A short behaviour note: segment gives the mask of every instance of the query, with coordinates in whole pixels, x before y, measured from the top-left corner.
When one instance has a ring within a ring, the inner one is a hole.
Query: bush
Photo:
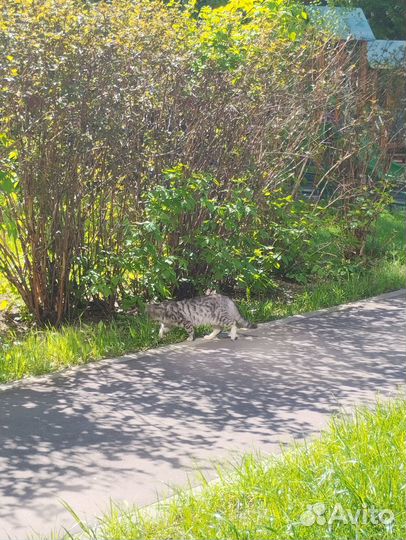
[[[175,292],[182,280],[192,280],[198,288],[233,275],[245,287],[269,287],[277,259],[276,251],[267,248],[271,234],[282,235],[281,216],[273,223],[277,203],[283,211],[286,197],[297,199],[310,165],[315,175],[312,212],[321,212],[319,201],[328,193],[328,205],[349,216],[356,198],[374,185],[380,188],[386,165],[380,158],[375,142],[385,127],[385,116],[376,103],[360,100],[356,80],[358,51],[350,51],[310,27],[305,10],[289,0],[260,2],[235,0],[216,10],[205,7],[198,13],[192,5],[165,4],[156,0],[117,0],[93,3],[80,0],[48,0],[11,2],[0,0],[1,93],[0,98],[2,164],[0,182],[0,272],[15,286],[37,321],[57,324],[91,300],[111,311],[133,282],[143,284],[151,295]],[[204,197],[195,208],[187,209],[189,218],[180,217],[179,208],[169,212],[153,204],[153,197],[166,197],[168,204],[191,204],[188,182],[200,182],[196,193]],[[189,181],[170,186],[164,173],[181,163],[189,170]],[[296,234],[297,216],[291,210],[282,221],[287,235]],[[193,242],[194,216],[199,212],[210,217],[200,223]],[[152,218],[163,243],[142,225]],[[362,237],[358,241],[363,245],[366,222],[359,220]],[[368,170],[371,154],[377,157],[373,171]],[[182,220],[182,236],[174,227]],[[216,208],[211,210],[209,198],[214,197]],[[250,223],[247,207],[256,218]],[[209,222],[214,214],[221,223]],[[266,203],[267,192],[273,204]]]
[[[272,199],[264,194],[256,194],[247,179],[234,179],[225,187],[216,179],[210,176],[197,173],[189,175],[182,165],[174,169],[166,171],[163,183],[147,193],[145,199],[145,220],[139,229],[139,250],[136,254],[135,261],[144,261],[140,273],[141,283],[152,296],[166,296],[184,292],[201,292],[210,287],[224,288],[237,284],[245,289],[254,290],[272,288],[272,271],[280,266],[274,244],[274,238],[278,223],[271,218],[275,206],[284,207],[288,205],[290,197],[283,197],[274,192]],[[270,219],[268,226],[264,223],[264,214]]]

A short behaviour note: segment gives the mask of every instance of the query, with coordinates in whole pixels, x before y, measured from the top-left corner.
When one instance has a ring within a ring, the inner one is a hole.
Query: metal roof
[[[368,42],[368,59],[369,63],[372,68],[396,68],[406,64],[406,41],[388,40],[377,40],[361,8],[332,7],[328,6],[309,6],[307,9],[310,16],[310,21],[323,26],[335,34],[338,38],[348,40],[360,40]]]
[[[371,41],[376,39],[373,32],[361,8],[332,7],[326,6],[312,6],[308,8],[310,16],[310,20],[323,25],[333,32],[338,37],[342,39],[351,39]]]
[[[376,68],[389,68],[391,67],[395,68],[404,64],[406,68],[405,60],[406,62],[406,41],[375,40],[368,43],[368,60],[371,67]]]

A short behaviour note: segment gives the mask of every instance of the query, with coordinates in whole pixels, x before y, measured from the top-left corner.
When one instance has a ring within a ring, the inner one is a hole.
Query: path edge
[[[184,350],[193,349],[200,344],[206,342],[203,338],[199,338],[192,342],[182,342],[155,348],[141,350],[133,353],[129,353],[116,357],[110,357],[97,360],[93,360],[86,363],[73,366],[55,372],[37,376],[31,376],[7,383],[0,384],[0,393],[9,390],[26,387],[35,384],[52,382],[58,378],[68,376],[78,371],[94,370],[102,369],[117,362],[131,361],[153,355],[156,356],[162,356],[169,352],[180,349]],[[336,312],[365,303],[399,297],[406,296],[406,288],[402,288],[397,290],[343,304],[341,304],[306,313],[294,315],[258,324],[258,329],[263,330],[284,324],[288,324],[297,320],[301,320],[332,312]],[[242,332],[241,337],[245,337]]]

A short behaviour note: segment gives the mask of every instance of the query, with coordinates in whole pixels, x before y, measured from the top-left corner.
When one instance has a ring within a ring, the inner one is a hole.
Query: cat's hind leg
[[[237,325],[235,321],[234,320],[231,326],[230,333],[230,337],[233,341],[237,339],[238,338],[237,333]]]
[[[188,335],[187,341],[192,341],[195,339],[194,332],[194,328],[193,324],[189,321],[185,320],[181,320],[183,321],[180,323],[183,328],[187,331]]]
[[[220,327],[214,327],[213,331],[209,334],[204,336],[204,339],[211,340],[213,339],[221,332],[222,328]]]

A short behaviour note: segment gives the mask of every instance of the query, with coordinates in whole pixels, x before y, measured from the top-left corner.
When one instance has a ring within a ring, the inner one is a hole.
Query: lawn
[[[331,420],[329,427],[314,441],[285,447],[279,456],[246,455],[240,462],[219,470],[219,479],[212,483],[204,483],[200,491],[181,490],[172,498],[155,506],[153,513],[135,508],[123,510],[113,504],[108,514],[101,517],[95,529],[81,522],[86,537],[102,540],[124,539],[278,539],[353,539],[378,540],[404,538],[406,533],[405,486],[405,399],[377,403],[374,409],[359,407],[350,415],[341,414]]]
[[[183,340],[185,336],[182,330],[174,330],[161,341],[158,337],[157,327],[141,316],[133,317],[119,314],[114,321],[102,321],[98,323],[80,323],[72,325],[66,325],[59,329],[51,328],[39,330],[32,329],[23,333],[10,332],[0,335],[0,382],[6,382],[29,376],[54,372],[70,366],[82,364],[103,358],[146,349]],[[250,321],[263,322],[329,307],[369,297],[405,287],[405,230],[404,215],[400,213],[393,214],[385,213],[378,221],[367,246],[370,258],[375,261],[373,266],[356,268],[351,272],[324,280],[320,277],[299,288],[290,296],[279,296],[245,299],[239,301],[241,311]],[[5,292],[4,283],[1,290]]]

